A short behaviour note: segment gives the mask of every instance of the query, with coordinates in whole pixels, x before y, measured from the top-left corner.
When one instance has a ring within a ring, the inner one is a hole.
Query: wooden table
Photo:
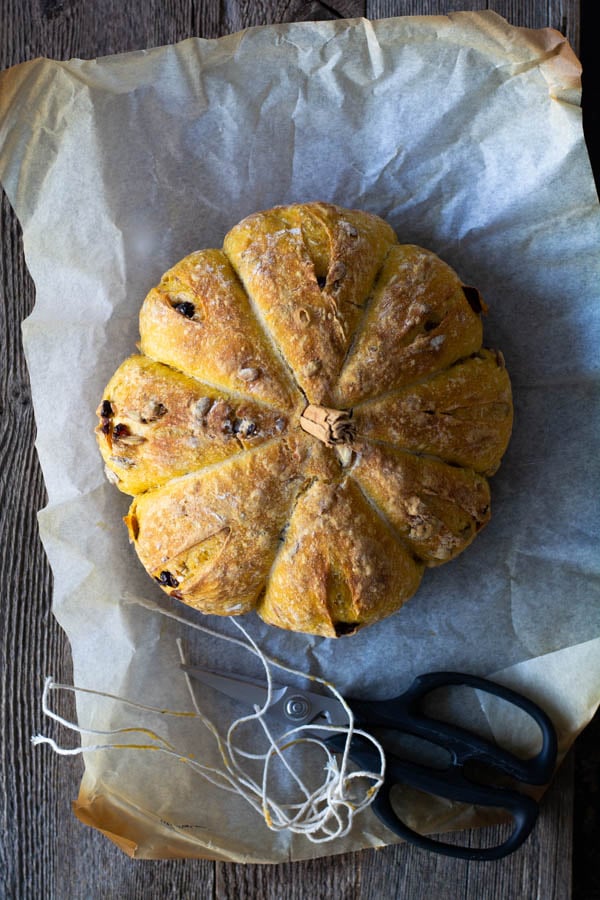
[[[204,861],[133,862],[104,837],[79,823],[71,814],[69,802],[77,796],[82,762],[30,749],[30,735],[40,728],[39,697],[41,675],[49,673],[62,682],[70,679],[70,655],[66,639],[50,614],[52,579],[37,533],[36,511],[45,504],[45,491],[34,448],[35,426],[19,326],[34,304],[34,287],[24,264],[19,226],[4,196],[0,211],[3,352],[0,356],[0,455],[2,598],[0,701],[4,750],[0,760],[0,898],[83,898],[184,897],[276,900],[370,898],[504,898],[563,900],[571,896],[573,808],[573,760],[569,757],[544,801],[538,826],[524,848],[497,864],[478,864],[427,855],[403,845],[309,862],[271,866],[245,866]],[[516,25],[558,28],[579,50],[580,10],[579,0],[478,0],[327,0],[255,0],[0,0],[0,69],[40,55],[63,59],[75,56],[87,58],[170,43],[190,36],[215,37],[255,24],[362,16],[377,18],[396,15],[444,13],[456,9],[492,8]]]

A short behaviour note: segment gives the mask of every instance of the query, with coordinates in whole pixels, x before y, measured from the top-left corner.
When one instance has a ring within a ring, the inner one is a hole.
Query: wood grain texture
[[[564,0],[548,0],[547,4],[534,0],[490,0],[486,3],[481,0],[399,0],[367,0],[366,15],[370,18],[382,18],[397,15],[443,15],[457,11],[490,9],[507,19],[512,25],[537,28],[552,27],[564,34],[577,53],[579,51],[580,33],[580,3]]]
[[[3,592],[0,637],[0,724],[3,739],[0,760],[0,898],[107,898],[217,898],[221,900],[318,900],[322,898],[374,900],[385,897],[460,900],[537,900],[567,900],[570,896],[572,813],[572,759],[563,768],[544,801],[537,829],[524,848],[500,863],[483,865],[430,856],[402,845],[333,858],[278,866],[240,866],[204,861],[132,862],[100,834],[80,824],[70,813],[70,801],[76,797],[82,770],[80,760],[55,757],[47,746],[32,751],[28,739],[43,726],[38,704],[42,677],[49,672],[60,681],[71,679],[68,643],[50,613],[52,579],[37,532],[36,512],[45,502],[45,490],[34,449],[35,427],[19,325],[32,309],[35,291],[24,264],[19,226],[4,196],[0,208],[0,325],[2,336],[0,361],[0,553]],[[0,0],[0,69],[42,55],[63,59],[75,56],[89,58],[173,42],[194,35],[209,38],[252,25],[294,20],[366,15],[375,18],[407,14],[431,14],[485,6],[484,0],[334,0],[306,2],[299,0],[93,0]],[[515,24],[539,27],[550,25],[564,31],[576,48],[579,40],[579,3],[575,0],[508,0],[486,4]],[[73,714],[68,696],[60,700],[59,712]],[[477,833],[467,837],[475,843],[486,836]]]

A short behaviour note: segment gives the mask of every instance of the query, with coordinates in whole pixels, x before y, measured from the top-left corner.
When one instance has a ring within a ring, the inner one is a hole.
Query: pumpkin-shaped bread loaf
[[[417,589],[425,567],[447,562],[462,551],[491,516],[487,477],[496,470],[508,443],[512,422],[511,388],[501,353],[482,349],[481,297],[434,254],[417,246],[399,244],[393,230],[377,216],[321,203],[281,207],[249,216],[227,234],[222,250],[201,250],[180,261],[145,298],[140,314],[141,352],[124,361],[109,383],[99,409],[98,440],[110,480],[134,498],[126,522],[142,565],[167,593],[205,613],[234,616],[255,609],[265,622],[287,629],[331,637],[351,633],[398,610]]]

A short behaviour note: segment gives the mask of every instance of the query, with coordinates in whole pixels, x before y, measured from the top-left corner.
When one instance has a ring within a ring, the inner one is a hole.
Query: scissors
[[[536,821],[539,807],[533,798],[513,788],[483,782],[472,775],[473,765],[506,782],[506,777],[525,785],[543,785],[549,782],[555,767],[557,752],[556,732],[548,715],[529,699],[510,689],[484,678],[455,672],[436,672],[418,676],[406,692],[391,699],[382,701],[346,700],[354,716],[356,726],[376,736],[385,751],[386,765],[384,782],[371,805],[372,810],[384,825],[401,838],[423,849],[458,858],[481,861],[499,859],[513,852],[526,840]],[[507,840],[495,847],[477,848],[454,845],[419,834],[401,820],[392,805],[391,795],[395,785],[406,785],[432,795],[464,803],[507,810],[513,821],[513,829]],[[521,709],[537,723],[542,735],[542,747],[535,757],[524,759],[471,731],[425,714],[423,704],[428,695],[438,688],[463,686],[494,695]],[[313,691],[301,690],[285,685],[273,685],[269,711],[291,726],[312,725],[344,726],[348,724],[347,714],[338,700]],[[249,704],[263,706],[268,698],[265,683],[241,676],[182,664],[184,671],[204,684],[232,698]],[[388,741],[391,733],[419,738],[444,750],[447,763],[444,769],[404,758]],[[366,771],[377,771],[379,756],[374,746],[359,735],[354,735],[349,750],[352,761]],[[335,752],[343,752],[347,735],[323,731],[323,740]]]

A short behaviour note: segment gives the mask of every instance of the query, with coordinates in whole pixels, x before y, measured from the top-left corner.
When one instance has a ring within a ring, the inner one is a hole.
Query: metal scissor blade
[[[256,704],[261,707],[267,702],[268,692],[265,686],[250,680],[241,679],[225,673],[182,664],[181,669],[196,680],[231,698],[247,704],[253,708]],[[277,695],[286,688],[274,684],[272,692],[273,701],[278,699]]]
[[[304,691],[278,684],[272,684],[271,703],[268,710],[290,725],[320,724],[327,725],[347,725],[347,717],[343,708],[337,699],[310,691]],[[181,664],[181,669],[198,681],[232,698],[248,704],[253,708],[257,705],[263,707],[267,701],[268,694],[267,689],[263,682],[243,676]]]

